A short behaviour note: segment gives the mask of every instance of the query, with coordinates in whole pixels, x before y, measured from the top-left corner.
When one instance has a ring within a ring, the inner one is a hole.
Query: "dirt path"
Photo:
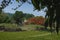
[[[29,36],[30,37],[35,37],[44,36],[52,34],[50,33],[47,33],[39,35]]]
[[[26,37],[16,37],[19,38],[24,38],[35,37],[39,37],[49,35],[52,33],[44,33],[46,34],[34,35]]]

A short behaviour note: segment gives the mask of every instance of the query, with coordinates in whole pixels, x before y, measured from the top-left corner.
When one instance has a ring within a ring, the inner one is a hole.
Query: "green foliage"
[[[24,3],[25,2],[28,0],[16,0],[18,3],[20,1]]]
[[[18,11],[17,10],[13,16],[16,18],[22,18],[23,16],[23,12],[21,10],[20,12]]]
[[[13,16],[13,21],[14,19],[17,24],[21,23],[22,24],[23,19],[22,21],[23,16],[23,12],[19,11],[21,12],[18,11],[17,10]]]
[[[40,1],[38,0],[32,0],[32,3],[35,8],[36,11],[36,9],[40,10]]]
[[[20,0],[15,0],[18,2]]]
[[[28,19],[34,17],[34,15],[33,14],[29,14],[25,13],[23,14],[25,19]]]
[[[6,14],[2,13],[4,14],[0,14],[0,23],[5,23],[9,22],[9,18]]]
[[[13,21],[14,19],[17,24],[22,23],[22,21],[26,20],[24,19],[28,19],[35,16],[32,14],[23,13],[22,11],[16,11],[14,15],[13,16]]]
[[[3,26],[7,28],[17,28],[17,24],[5,23],[0,23],[0,26]]]

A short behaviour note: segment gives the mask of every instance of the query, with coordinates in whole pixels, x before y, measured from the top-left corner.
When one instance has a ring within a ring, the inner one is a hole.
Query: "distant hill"
[[[8,15],[6,16],[12,17],[14,15],[10,13],[4,13]]]

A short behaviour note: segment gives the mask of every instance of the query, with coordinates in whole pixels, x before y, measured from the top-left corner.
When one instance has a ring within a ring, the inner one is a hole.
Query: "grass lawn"
[[[50,32],[38,31],[27,31],[23,32],[0,32],[0,40],[60,40],[60,34],[58,35],[54,33],[51,34]]]
[[[52,35],[50,32],[44,31],[35,31],[37,30],[33,31],[31,29],[38,27],[42,27],[44,26],[36,25],[25,25],[22,27],[20,27],[24,30],[31,30],[29,31],[16,32],[0,32],[0,40],[60,40],[60,33],[58,36],[56,33],[52,33]],[[18,27],[14,24],[3,24],[4,26],[9,27],[15,28]],[[2,25],[1,23],[0,25]]]

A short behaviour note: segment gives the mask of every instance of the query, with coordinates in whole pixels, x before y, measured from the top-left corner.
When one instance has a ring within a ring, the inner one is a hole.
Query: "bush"
[[[36,26],[36,30],[38,30],[42,31],[40,30],[45,31],[45,29],[42,25],[42,27]]]
[[[22,31],[23,30],[19,27],[18,26],[17,24],[10,24],[2,23],[4,24],[0,24],[0,30],[12,32],[18,31]]]
[[[45,18],[41,17],[36,17],[28,19],[28,22],[26,23],[35,24],[40,25],[44,25]]]
[[[16,31],[22,31],[22,29],[20,28],[16,28]]]
[[[4,26],[0,26],[0,30],[4,30],[6,28]]]
[[[4,31],[12,32],[16,32],[21,31],[23,30],[20,28],[5,28]]]

